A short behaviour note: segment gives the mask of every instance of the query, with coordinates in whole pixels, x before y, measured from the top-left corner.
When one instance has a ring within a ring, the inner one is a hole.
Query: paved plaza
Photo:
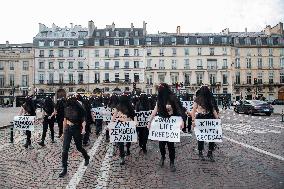
[[[130,156],[126,156],[126,162],[125,166],[120,166],[118,151],[114,145],[105,142],[105,133],[97,137],[92,127],[91,144],[87,149],[92,158],[87,168],[83,166],[84,159],[72,143],[69,155],[68,175],[62,179],[57,177],[61,170],[61,154],[62,142],[59,138],[54,145],[48,137],[46,147],[41,147],[36,144],[41,134],[40,127],[33,133],[32,142],[33,148],[26,149],[22,146],[25,141],[25,135],[16,131],[15,144],[2,142],[0,148],[0,189],[13,188],[86,188],[199,188],[274,188],[278,189],[284,188],[284,123],[279,122],[282,118],[278,115],[266,116],[253,116],[235,113],[231,110],[221,111],[223,134],[223,143],[218,143],[214,153],[216,162],[200,161],[197,154],[197,142],[194,135],[184,134],[181,138],[181,142],[176,144],[176,163],[177,171],[173,173],[169,171],[169,160],[167,156],[164,168],[160,168],[158,164],[160,157],[158,141],[148,141],[148,154],[144,155],[136,143],[132,143]],[[205,146],[206,151],[209,146]]]

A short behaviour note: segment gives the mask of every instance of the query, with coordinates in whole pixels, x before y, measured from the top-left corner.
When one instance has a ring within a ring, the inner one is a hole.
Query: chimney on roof
[[[177,35],[180,35],[180,26],[177,26],[176,31]]]
[[[224,28],[226,29],[222,30],[222,33],[228,35],[229,35],[229,28]]]
[[[115,29],[115,23],[113,22],[111,26],[113,32]]]
[[[147,33],[146,26],[147,24],[144,20],[143,23],[143,35],[146,35]]]
[[[92,37],[95,27],[94,23],[92,20],[88,22],[88,36],[89,38]]]
[[[9,41],[6,41],[6,47],[9,47]]]
[[[272,34],[283,35],[284,31],[283,33],[283,23],[279,22],[278,24],[271,28],[270,29],[270,34]]]
[[[56,31],[56,26],[53,22],[52,26],[52,30],[53,32]]]
[[[245,29],[245,33],[247,36],[247,26]]]
[[[73,23],[70,23],[70,27],[72,30],[74,26]]]
[[[264,28],[264,31],[265,35],[271,35],[271,27],[272,26],[268,25]]]
[[[131,31],[133,31],[134,27],[133,23],[131,23]]]

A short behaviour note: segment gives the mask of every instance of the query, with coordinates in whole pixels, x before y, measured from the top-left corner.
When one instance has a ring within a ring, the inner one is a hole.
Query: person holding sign
[[[139,145],[144,154],[148,153],[147,152],[147,143],[149,132],[148,128],[146,127],[147,125],[143,126],[145,127],[137,127],[137,131],[139,140]],[[136,112],[138,113],[142,111],[150,111],[151,109],[150,102],[146,94],[141,94],[135,107]],[[146,124],[148,123],[146,122],[145,122]],[[148,119],[147,117],[146,119]]]
[[[195,119],[218,119],[219,117],[216,107],[215,108],[214,98],[212,94],[207,86],[202,86],[199,90],[196,95],[196,98],[193,105],[192,116],[192,123],[193,129],[195,126]],[[199,156],[202,161],[206,160],[205,159],[203,155],[204,145],[204,141],[198,141],[198,144]],[[209,148],[207,156],[212,162],[214,161],[213,154],[214,146],[214,142],[209,142]]]
[[[158,92],[157,103],[149,120],[149,123],[148,128],[150,128],[153,120],[156,115],[157,115],[162,118],[169,118],[172,116],[180,116],[184,113],[182,112],[182,108],[178,102],[178,100],[174,93],[172,92],[167,84],[163,83],[159,85]],[[166,144],[168,146],[170,162],[170,170],[171,172],[175,172],[176,170],[174,162],[175,158],[175,149],[174,142],[163,141],[159,141],[159,145],[161,156],[160,163],[159,163],[162,168],[164,165],[165,158],[166,152],[165,148]],[[183,121],[181,121],[180,129],[181,128],[182,129],[184,125]]]
[[[85,161],[84,165],[87,166],[89,163],[90,156],[88,155],[86,150],[82,147],[82,135],[85,134],[85,127],[86,123],[85,119],[86,115],[85,111],[81,104],[79,103],[75,97],[72,97],[67,100],[66,106],[64,112],[65,113],[64,118],[63,127],[64,125],[64,131],[62,136],[63,140],[63,141],[62,164],[63,168],[62,172],[59,175],[59,177],[64,177],[67,173],[67,168],[68,154],[72,138],[74,139],[76,147],[79,152],[81,152],[84,157]]]
[[[22,106],[18,115],[21,116],[36,116],[36,110],[31,98],[30,97],[26,97],[25,102]],[[31,145],[31,131],[27,130],[26,129],[26,133],[27,137],[26,142],[24,146],[26,148]]]
[[[53,144],[54,142],[54,126],[55,116],[56,112],[54,104],[51,98],[49,97],[47,97],[44,102],[43,107],[43,131],[41,140],[42,141],[37,143],[41,146],[45,146],[44,142],[45,140],[46,135],[48,128],[49,127],[51,134],[51,139]]]
[[[111,122],[115,122],[122,121],[120,122],[130,121],[134,121],[135,119],[135,112],[133,107],[128,96],[124,95],[123,95],[119,97],[119,102],[116,108],[114,108],[114,113],[112,117]],[[120,155],[120,165],[124,165],[125,163],[125,159],[124,142],[118,142],[119,149]],[[130,150],[131,142],[127,142],[126,144],[127,150],[126,155],[130,155]]]
[[[108,103],[106,103],[104,104],[108,106],[104,106],[110,108],[113,113],[114,113],[115,109],[119,103],[119,99],[117,95],[115,94],[113,94],[109,99]],[[106,133],[106,142],[109,142],[110,140],[109,131],[107,128]],[[106,98],[105,100],[107,100]]]

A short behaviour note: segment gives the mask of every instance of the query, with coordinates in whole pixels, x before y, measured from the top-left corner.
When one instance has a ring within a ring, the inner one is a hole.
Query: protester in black
[[[85,133],[83,139],[83,144],[84,146],[88,146],[89,145],[91,130],[91,125],[93,122],[91,112],[91,106],[88,99],[87,98],[86,96],[83,100],[83,105],[86,112],[86,120]]]
[[[33,102],[31,98],[30,97],[26,97],[25,102],[22,106],[20,111],[18,115],[21,116],[36,116],[36,110]],[[26,148],[31,145],[31,131],[27,130],[26,129],[26,133],[27,137],[26,142],[24,146]]]
[[[144,153],[147,153],[147,143],[149,132],[149,131],[146,124],[145,127],[137,127],[137,132],[139,141],[139,145],[141,149]],[[144,111],[148,111],[151,110],[151,106],[150,101],[146,94],[141,94],[137,101],[136,106],[135,108],[136,112]]]
[[[135,112],[133,107],[128,96],[124,95],[123,95],[119,97],[119,102],[116,108],[114,108],[114,111],[111,122],[118,121],[123,121],[121,122],[130,121],[134,121],[135,119]],[[118,142],[120,154],[120,164],[123,165],[125,164],[125,158],[124,160],[125,155],[124,146],[124,142]],[[126,144],[127,150],[126,155],[130,155],[130,150],[131,142],[127,142]]]
[[[109,101],[106,107],[111,108],[111,111],[114,112],[114,109],[118,107],[117,106],[119,103],[119,99],[117,95],[113,94],[109,99]],[[109,134],[109,130],[107,128],[106,133],[106,142],[109,142],[109,138],[110,138]],[[104,102],[107,103],[107,101]]]
[[[65,98],[64,97],[62,98],[57,100],[56,109],[57,115],[56,113],[57,124],[58,122],[59,133],[58,137],[59,139],[62,135],[63,131],[63,127],[64,113],[64,109],[66,102]]]
[[[214,98],[212,94],[207,86],[202,86],[197,93],[196,98],[193,105],[192,116],[193,121],[192,122],[192,126],[195,127],[195,119],[217,119],[219,118],[218,111],[216,108],[216,103],[214,102]],[[199,156],[202,161],[206,160],[205,159],[203,155],[204,145],[204,141],[198,141],[198,144]],[[207,156],[212,162],[214,161],[213,154],[214,146],[214,142],[209,142],[209,149],[207,155]]]
[[[49,97],[47,97],[44,102],[43,107],[43,131],[41,141],[37,143],[41,146],[45,146],[44,141],[45,141],[46,133],[49,127],[51,134],[51,139],[53,144],[54,142],[54,126],[55,116],[56,112],[54,104],[51,98]]]
[[[152,127],[151,126],[151,123],[157,113],[157,115],[163,118],[168,118],[172,116],[181,116],[183,115],[183,111],[177,98],[173,92],[172,92],[167,84],[163,83],[158,87],[158,92],[157,103],[153,112],[150,118],[148,128]],[[163,141],[159,141],[159,146],[161,155],[160,166],[163,167],[164,165],[165,157],[166,153],[165,146],[166,144],[168,146],[170,162],[170,168],[171,172],[175,172],[176,170],[174,162],[175,158],[175,151],[174,142]],[[180,127],[182,129],[184,125],[183,121]]]
[[[89,163],[90,156],[88,155],[86,150],[82,147],[82,134],[85,134],[85,124],[86,126],[85,117],[86,116],[85,111],[76,98],[72,97],[72,98],[68,99],[66,104],[64,120],[63,124],[64,128],[63,138],[64,138],[63,142],[62,163],[63,169],[61,173],[60,172],[59,177],[63,177],[66,175],[67,171],[68,154],[72,137],[74,140],[75,144],[78,151],[81,152],[85,160],[85,164],[83,165],[87,166]]]

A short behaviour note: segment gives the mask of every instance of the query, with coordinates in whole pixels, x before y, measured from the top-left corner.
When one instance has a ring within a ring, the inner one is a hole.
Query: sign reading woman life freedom
[[[182,118],[177,116],[172,116],[169,118],[164,118],[157,116],[155,116],[151,124],[150,130],[149,133],[149,139],[153,140],[162,141],[176,142],[180,142],[180,127],[182,123]]]
[[[198,141],[213,142],[222,142],[222,132],[221,123],[221,119],[197,119],[195,120],[196,126],[194,129],[196,137]]]

